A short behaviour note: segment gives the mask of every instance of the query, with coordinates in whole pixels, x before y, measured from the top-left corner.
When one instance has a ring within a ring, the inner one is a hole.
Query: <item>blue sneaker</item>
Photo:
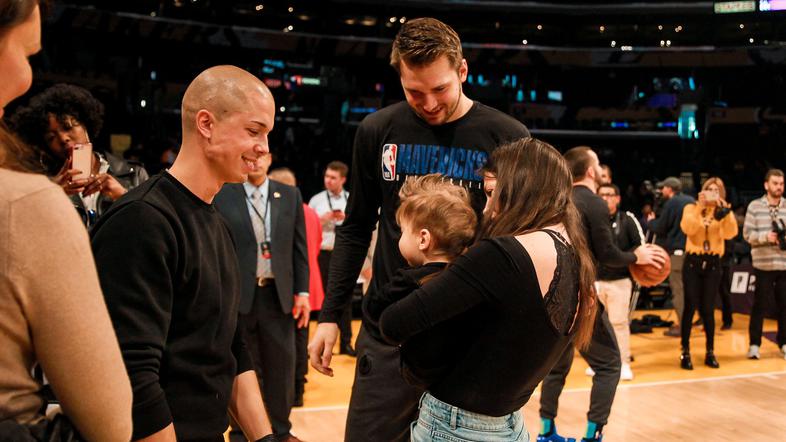
[[[567,438],[560,436],[556,431],[555,427],[554,430],[550,435],[537,435],[537,442],[576,442],[576,438]]]

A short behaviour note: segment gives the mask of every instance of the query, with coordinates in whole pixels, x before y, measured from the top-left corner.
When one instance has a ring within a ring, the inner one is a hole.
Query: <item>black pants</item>
[[[621,363],[620,355],[614,332],[605,310],[601,308],[597,315],[592,339],[588,349],[579,351],[581,355],[595,372],[592,382],[589,411],[587,415],[588,420],[604,426],[607,422],[619,382]],[[540,417],[553,420],[557,415],[559,398],[564,387],[565,381],[572,364],[574,356],[574,348],[571,344],[565,350],[560,358],[550,372],[544,379],[541,387],[540,408]]]
[[[352,314],[352,307],[351,302],[344,311],[337,325],[338,325],[340,332],[340,336],[339,340],[341,348],[347,347],[351,344],[352,334],[351,324]],[[328,283],[328,275],[332,251],[324,250],[320,250],[318,257],[318,264],[320,269],[324,291],[327,297]]]
[[[400,373],[400,353],[398,347],[379,342],[372,337],[361,326],[356,345],[358,354],[354,380],[346,424],[345,442],[366,442],[373,441],[396,442],[406,442],[410,440],[410,426],[418,417],[418,404],[423,391],[406,383]]]
[[[719,290],[722,308],[722,319],[724,325],[731,325],[733,321],[733,314],[731,300],[731,293],[730,291],[732,279],[731,268],[731,264],[725,263],[721,264],[722,272],[721,281]]]
[[[755,269],[755,277],[756,275],[754,301],[750,317],[749,332],[750,344],[760,346],[761,344],[764,313],[764,309],[769,299],[775,298],[777,310],[778,331],[776,340],[779,347],[786,345],[786,271],[767,271]]]
[[[295,334],[296,357],[295,372],[295,394],[303,394],[304,385],[307,381],[306,376],[308,372],[308,352],[307,348],[308,342],[310,324],[310,320],[306,323],[306,327],[296,329]]]
[[[244,328],[246,343],[254,365],[262,392],[264,402],[275,434],[279,436],[288,434],[291,428],[289,418],[294,398],[295,360],[295,333],[296,323],[291,313],[282,312],[275,285],[257,288],[251,310],[248,314],[239,316]]]
[[[703,322],[706,338],[706,351],[711,352],[714,348],[714,333],[715,329],[714,316],[715,301],[720,285],[722,274],[719,255],[708,255],[686,254],[683,270],[683,280],[685,295],[685,306],[681,320],[681,343],[683,350],[689,351],[690,347],[690,337],[694,313],[697,309]]]

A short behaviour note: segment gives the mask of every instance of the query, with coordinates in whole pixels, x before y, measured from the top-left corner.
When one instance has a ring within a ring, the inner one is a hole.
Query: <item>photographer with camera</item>
[[[759,359],[763,324],[764,306],[767,298],[775,297],[778,314],[778,325],[777,344],[786,358],[786,229],[783,224],[786,217],[786,203],[782,197],[784,189],[784,172],[778,169],[770,169],[766,174],[764,184],[766,195],[751,202],[748,207],[743,227],[743,236],[751,245],[752,264],[755,270],[755,288],[754,301],[750,317],[749,332],[750,347],[747,355],[749,359]]]
[[[675,177],[669,177],[658,183],[657,187],[660,192],[655,194],[656,200],[653,205],[655,211],[648,216],[647,228],[656,235],[654,243],[666,249],[670,253],[671,269],[668,279],[674,308],[679,322],[681,320],[684,308],[684,294],[682,273],[686,240],[685,235],[680,227],[680,223],[684,207],[694,202],[692,197],[683,193],[681,181]],[[663,334],[674,337],[680,336],[679,324],[675,324]]]
[[[685,290],[685,304],[680,323],[682,352],[680,358],[681,369],[693,370],[690,352],[690,337],[694,312],[698,309],[704,325],[706,340],[706,352],[704,364],[712,368],[719,368],[718,362],[714,355],[714,312],[715,300],[719,290],[722,276],[721,259],[725,250],[725,241],[737,235],[738,227],[736,219],[731,212],[729,203],[725,201],[726,193],[723,181],[717,177],[711,177],[705,181],[699,194],[697,203],[685,206],[680,225],[687,238],[683,271],[683,282]]]

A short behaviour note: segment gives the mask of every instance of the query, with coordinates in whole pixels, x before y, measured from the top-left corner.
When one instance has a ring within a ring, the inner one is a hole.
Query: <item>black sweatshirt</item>
[[[464,349],[456,354],[447,354],[444,364],[451,367],[428,387],[428,391],[439,400],[472,412],[493,416],[502,416],[518,410],[527,402],[536,386],[548,373],[570,342],[571,337],[568,333],[578,305],[578,261],[569,248],[561,243],[557,244],[557,266],[549,291],[542,297],[535,268],[528,252],[513,236],[479,241],[448,268],[408,296],[385,310],[380,321],[381,331],[390,343],[400,344],[416,338],[423,332],[469,312],[460,325],[473,330],[469,337],[455,337]]]
[[[587,238],[589,247],[595,261],[596,268],[599,264],[612,267],[624,267],[632,263],[636,262],[637,258],[633,252],[624,252],[617,247],[612,234],[612,230],[609,221],[609,213],[607,204],[588,187],[576,184],[573,188],[573,200],[581,215],[583,227]]]
[[[366,117],[360,125],[355,136],[351,178],[351,190],[344,223],[337,229],[335,246],[332,256],[327,290],[319,322],[337,322],[348,303],[369,247],[372,233],[379,219],[378,238],[372,264],[373,277],[364,301],[375,296],[391,278],[396,270],[407,266],[398,249],[400,230],[394,217],[399,204],[398,192],[406,177],[437,173],[442,173],[453,182],[469,189],[474,209],[480,213],[484,204],[482,178],[477,171],[486,161],[490,153],[501,144],[529,136],[529,132],[523,124],[503,113],[475,101],[467,114],[455,121],[439,126],[430,126],[416,115],[404,100]],[[378,330],[364,322],[364,328],[379,340]]]
[[[632,251],[646,242],[643,231],[638,221],[632,213],[618,210],[614,215],[611,215],[609,220],[612,230],[613,237],[618,248],[623,251]],[[627,267],[614,267],[601,265],[598,270],[598,279],[607,281],[628,278],[631,276]]]
[[[219,439],[228,426],[227,409],[234,379],[237,374],[253,369],[243,341],[236,329],[240,284],[238,264],[229,230],[213,206],[202,201],[167,172],[162,172],[126,194],[100,219],[91,232],[93,249],[101,284],[133,389],[133,439],[149,436],[173,422],[178,440],[199,439]]]

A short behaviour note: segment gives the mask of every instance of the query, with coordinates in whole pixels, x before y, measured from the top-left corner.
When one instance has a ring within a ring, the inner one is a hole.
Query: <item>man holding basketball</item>
[[[615,244],[609,222],[609,213],[606,203],[596,195],[602,172],[597,154],[588,147],[580,146],[569,150],[564,155],[574,179],[573,199],[580,213],[591,251],[598,264],[613,267],[625,267],[632,263],[648,265],[662,266],[668,257],[656,248],[646,244],[638,247],[632,252],[623,252]],[[602,428],[607,423],[620,375],[621,362],[619,349],[606,311],[602,309],[597,318],[592,340],[588,350],[579,352],[594,372],[586,434],[582,441],[593,442],[602,440]],[[558,400],[573,361],[574,349],[570,345],[543,381],[541,393],[541,429],[537,442],[575,442],[572,438],[565,438],[557,434],[553,419],[557,416]]]
[[[601,265],[598,270],[598,298],[607,309],[610,322],[613,327],[621,356],[621,380],[633,380],[633,374],[630,365],[630,331],[629,322],[631,295],[633,287],[630,273],[627,267],[613,267],[605,265]],[[646,243],[643,231],[636,217],[630,212],[619,211],[620,197],[620,192],[617,186],[609,182],[599,186],[598,195],[606,202],[610,215],[610,223],[615,243],[622,251],[630,251]]]

